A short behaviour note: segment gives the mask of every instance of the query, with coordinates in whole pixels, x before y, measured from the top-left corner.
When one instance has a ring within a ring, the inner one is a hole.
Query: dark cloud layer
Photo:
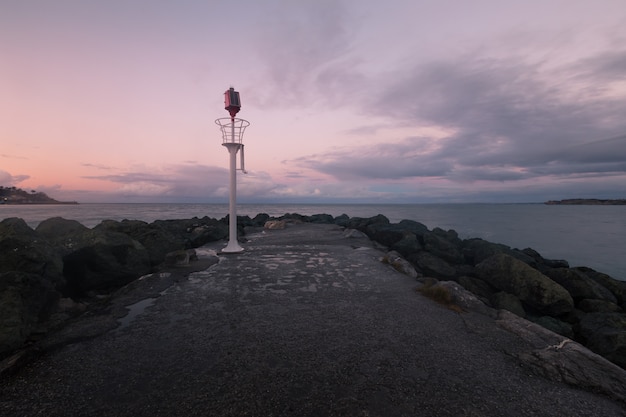
[[[353,149],[334,149],[328,153],[299,158],[294,162],[339,178],[388,179],[435,177],[461,183],[478,181],[511,182],[536,178],[588,178],[592,176],[626,176],[626,91],[617,89],[618,84],[626,79],[626,51],[611,51],[560,68],[546,69],[540,64],[527,64],[517,59],[486,59],[467,57],[455,60],[417,65],[405,72],[386,77],[383,81],[371,84],[372,97],[360,110],[373,116],[384,116],[402,126],[439,126],[455,133],[441,139],[425,138],[391,138],[384,143]],[[355,133],[371,132],[374,127],[354,128]]]

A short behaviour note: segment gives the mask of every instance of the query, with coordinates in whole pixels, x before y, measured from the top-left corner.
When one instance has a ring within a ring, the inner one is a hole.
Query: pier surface
[[[282,230],[260,231],[249,236],[242,253],[221,255],[218,263],[187,275],[165,273],[148,276],[128,286],[114,297],[108,310],[84,316],[47,342],[50,351],[28,364],[15,375],[0,381],[0,416],[24,416],[456,416],[624,416],[623,406],[608,398],[545,379],[524,368],[513,355],[527,348],[519,337],[495,325],[493,318],[473,312],[457,313],[415,292],[419,283],[380,261],[383,254],[367,237],[349,237],[340,227],[332,225],[298,224]],[[201,248],[200,253],[221,249],[222,244]]]

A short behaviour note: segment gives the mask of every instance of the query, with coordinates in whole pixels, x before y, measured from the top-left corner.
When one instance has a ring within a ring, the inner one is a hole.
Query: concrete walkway
[[[160,273],[145,278],[120,291],[105,312],[87,315],[47,343],[55,349],[0,383],[0,416],[21,416],[465,416],[626,416],[621,405],[604,397],[549,381],[523,368],[511,354],[526,349],[520,338],[495,325],[493,319],[474,313],[456,313],[416,293],[417,282],[380,262],[381,254],[367,238],[349,238],[338,226],[304,224],[252,234],[242,254],[220,255],[220,263],[184,277]],[[204,247],[199,254],[207,253],[212,247]]]

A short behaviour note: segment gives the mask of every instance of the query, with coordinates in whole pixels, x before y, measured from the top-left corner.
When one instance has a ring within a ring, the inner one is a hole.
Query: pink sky
[[[238,116],[252,122],[244,138],[248,174],[237,176],[240,202],[528,202],[574,197],[626,198],[626,9],[623,0],[571,1],[419,1],[320,0],[218,1],[112,0],[99,2],[30,0],[0,2],[0,185],[43,191],[56,199],[84,201],[227,202],[228,157],[213,119],[228,116],[223,107],[223,92],[232,85],[240,92],[243,106]]]

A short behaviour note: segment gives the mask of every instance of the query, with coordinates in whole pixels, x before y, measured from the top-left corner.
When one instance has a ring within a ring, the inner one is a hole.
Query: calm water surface
[[[272,216],[280,216],[286,213],[297,213],[305,215],[325,213],[335,216],[346,214],[351,217],[370,217],[382,213],[393,222],[407,219],[419,221],[431,229],[437,227],[456,230],[462,238],[476,237],[522,249],[530,246],[547,258],[567,260],[571,266],[588,266],[622,280],[626,280],[626,206],[580,206],[532,204],[432,204],[410,205],[258,205],[244,204],[238,206],[238,214],[253,216],[259,213],[266,213]],[[58,216],[79,221],[88,227],[93,227],[105,219],[119,220],[134,219],[149,222],[159,219],[179,219],[207,216],[220,219],[228,214],[228,204],[82,204],[78,205],[30,205],[26,206],[0,205],[0,218],[21,217],[33,228],[47,218]]]

